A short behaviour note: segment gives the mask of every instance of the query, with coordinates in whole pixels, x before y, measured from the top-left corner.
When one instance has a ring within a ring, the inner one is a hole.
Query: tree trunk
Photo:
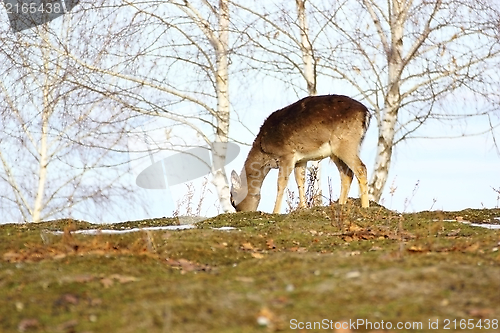
[[[379,134],[377,148],[377,152],[372,177],[369,183],[369,199],[376,202],[380,201],[386,182],[387,182],[392,155],[394,138],[394,128],[397,118],[397,108],[386,109],[384,113],[382,122],[379,126]]]
[[[37,178],[38,184],[34,204],[32,212],[32,218],[35,223],[41,222],[41,214],[44,207],[43,198],[44,200],[45,187],[47,178],[48,158],[47,154],[48,154],[47,138],[48,134],[48,119],[47,114],[44,109],[41,137],[40,145],[39,150],[39,157],[38,180]]]
[[[302,55],[303,65],[303,76],[307,84],[308,95],[312,96],[317,95],[317,79],[313,49],[309,39],[309,29],[305,7],[306,0],[296,0],[296,4],[301,38],[301,42],[300,47]],[[311,161],[311,167],[316,169],[316,175],[315,179],[309,179],[314,182],[311,187],[313,197],[311,202],[315,205],[322,205],[321,174],[321,161]]]
[[[216,188],[221,206],[224,212],[230,211],[234,211],[230,201],[230,193],[227,176],[225,172],[225,161],[227,153],[227,147],[229,127],[230,105],[229,101],[228,68],[229,19],[229,15],[228,0],[220,0],[219,5],[219,34],[217,43],[213,43],[216,51],[216,83],[217,105],[217,130],[215,142],[212,146],[212,159],[213,177],[212,182]]]
[[[398,111],[401,103],[400,86],[400,80],[404,66],[402,57],[403,47],[404,22],[406,18],[405,8],[399,2],[399,0],[391,0],[392,4],[390,20],[390,31],[391,35],[390,44],[386,49],[386,53],[388,62],[388,85],[384,105],[384,110],[379,123],[379,134],[376,157],[373,174],[369,184],[369,198],[374,201],[379,202],[388,179],[389,169],[391,161],[395,134],[395,126],[397,121]]]
[[[45,191],[45,187],[47,179],[48,158],[48,136],[50,112],[50,83],[49,76],[50,74],[48,66],[49,61],[46,56],[43,58],[45,74],[45,80],[43,90],[43,102],[41,132],[40,143],[38,150],[38,177],[37,188],[32,214],[32,218],[35,223],[41,222],[41,214],[44,207],[44,202],[43,202]],[[45,54],[45,51],[41,51]]]

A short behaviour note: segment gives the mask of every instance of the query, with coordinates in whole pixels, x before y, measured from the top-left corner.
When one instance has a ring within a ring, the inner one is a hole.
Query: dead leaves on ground
[[[245,252],[249,252],[252,257],[256,259],[261,259],[265,258],[267,253],[272,252],[279,252],[283,251],[290,252],[308,252],[306,247],[293,246],[288,248],[287,247],[279,248],[276,246],[273,239],[267,239],[264,246],[260,249],[258,246],[254,245],[250,242],[242,242],[238,249]],[[294,242],[293,241],[294,245],[299,245],[299,242]]]
[[[106,275],[100,274],[95,275],[93,274],[80,274],[82,275],[65,276],[60,279],[60,282],[67,283],[90,283],[96,281],[100,283],[103,287],[108,288],[112,286],[116,283],[123,284],[139,281],[139,278],[132,276],[117,274]]]
[[[11,262],[36,262],[47,259],[58,260],[64,259],[68,256],[101,255],[107,255],[111,254],[120,255],[135,254],[154,255],[148,250],[146,242],[139,238],[134,244],[126,245],[114,244],[98,236],[88,240],[76,239],[73,235],[71,231],[73,231],[72,227],[66,227],[60,241],[52,244],[25,244],[25,249],[13,250],[4,253],[2,257],[4,261]]]
[[[268,332],[282,331],[287,327],[285,318],[278,315],[268,307],[265,306],[261,308],[256,317],[256,321],[258,325],[262,327],[266,327]]]
[[[28,318],[21,320],[19,324],[18,325],[18,331],[21,332],[25,332],[29,330],[38,329],[40,326],[40,322],[35,318]]]
[[[404,230],[392,230],[388,227],[368,228],[359,226],[355,224],[351,224],[345,231],[338,233],[331,234],[335,236],[340,236],[344,241],[349,242],[363,240],[385,239],[396,240],[401,240],[405,241],[416,238],[416,236]]]
[[[299,242],[294,240],[281,242],[277,245],[274,240],[263,235],[258,235],[260,239],[255,239],[251,241],[243,241],[237,249],[249,253],[252,258],[259,259],[264,259],[269,252],[291,252],[304,253],[316,248],[316,244],[324,243],[317,250],[323,253],[331,252],[336,249],[335,244],[325,240],[341,238],[345,243],[368,240],[392,240],[402,243],[407,252],[414,253],[443,252],[458,251],[472,253],[483,251],[479,243],[471,244],[463,241],[457,242],[450,246],[445,246],[431,243],[419,244],[421,240],[416,240],[416,244],[410,244],[418,237],[402,228],[401,222],[398,226],[377,226],[363,227],[354,223],[344,226],[340,232],[333,232],[310,230],[302,232],[312,237],[305,241],[303,239]],[[25,248],[17,250],[11,250],[6,252],[1,256],[4,261],[15,263],[20,262],[36,262],[47,259],[52,260],[61,260],[71,256],[95,255],[99,256],[120,255],[143,255],[160,260],[175,269],[179,269],[181,273],[202,271],[207,272],[214,269],[208,265],[197,263],[181,258],[174,259],[159,255],[150,234],[145,234],[131,242],[120,243],[99,235],[89,238],[74,237],[73,233],[74,227],[68,225],[58,242],[38,244],[25,244]],[[460,239],[461,228],[440,233],[448,239]],[[227,249],[229,243],[223,242],[212,247]],[[382,249],[375,245],[369,251]]]
[[[480,253],[486,253],[482,248],[483,246],[478,242],[471,242],[467,239],[463,239],[460,235],[461,230],[460,228],[448,231],[447,233],[441,233],[448,239],[454,239],[458,240],[451,245],[442,245],[437,243],[427,242],[424,244],[411,244],[411,241],[419,242],[415,235],[400,228],[397,230],[392,230],[386,227],[378,227],[377,229],[360,227],[352,223],[345,231],[333,234],[340,237],[345,241],[348,242],[364,240],[388,239],[403,242],[400,244],[405,244],[406,250],[411,253],[447,252]],[[371,250],[377,250],[378,249],[375,245]],[[493,248],[491,252],[495,252],[495,248]]]
[[[68,313],[75,313],[77,308],[89,308],[100,307],[103,303],[102,299],[90,297],[87,293],[78,294],[74,293],[64,293],[55,299],[52,304],[52,314],[57,317],[61,312]],[[58,333],[69,333],[80,332],[77,328],[83,318],[79,315],[77,319],[75,318],[67,320],[54,326],[47,327],[44,323],[44,321],[33,317],[21,319],[17,326],[19,332],[28,332],[37,331],[41,329],[44,331]],[[86,276],[85,278],[79,277],[74,277],[74,280],[80,282],[88,282],[99,279],[105,279],[95,276]],[[120,280],[129,281],[130,277],[117,275],[109,277]],[[92,322],[98,319],[95,314],[91,314],[86,318]]]
[[[413,253],[428,253],[432,252],[439,253],[455,252],[472,253],[482,253],[480,254],[486,253],[481,248],[481,244],[476,242],[472,243],[466,241],[457,242],[449,246],[435,245],[431,243],[421,244],[414,244],[408,247],[406,251]]]
[[[242,243],[240,247],[240,250],[248,252],[250,252],[250,254],[253,258],[257,259],[261,259],[265,258],[264,251],[260,249],[255,247],[249,242],[244,242],[246,243]],[[270,240],[271,242],[273,241],[271,240]]]
[[[113,243],[100,237],[99,235],[90,239],[78,239],[74,237],[71,231],[73,231],[72,227],[66,227],[60,241],[52,244],[25,244],[25,249],[7,251],[1,258],[5,261],[13,263],[24,262],[38,262],[44,260],[61,260],[71,256],[79,256],[94,255],[98,256],[119,255],[142,255],[157,259],[165,263],[173,268],[181,270],[181,273],[203,271],[207,272],[213,269],[210,265],[200,264],[184,259],[175,259],[162,257],[154,251],[150,245],[152,242],[149,235],[146,237],[141,237],[131,244],[125,244]],[[135,278],[118,275],[112,275],[101,279],[101,283],[106,287],[110,287],[116,282],[123,283],[135,281]],[[92,276],[82,277],[82,279],[96,279]]]
[[[474,308],[469,310],[468,309],[467,314],[470,316],[475,318],[484,319],[494,318],[495,311],[491,308]]]
[[[203,271],[207,272],[212,270],[213,268],[210,266],[206,264],[200,264],[184,259],[178,259],[178,260],[167,258],[166,260],[167,264],[174,268],[181,270],[181,274],[185,274],[187,272],[192,272]]]
[[[310,244],[314,244],[319,243],[323,240],[335,237],[339,237],[347,243],[366,240],[381,240],[386,239],[402,241],[407,241],[417,238],[412,233],[402,230],[393,230],[387,227],[367,228],[354,224],[350,224],[341,232],[337,232],[331,233],[322,231],[308,230],[306,233],[314,237],[310,240]],[[292,241],[293,246],[284,246],[278,247],[275,243],[273,239],[268,239],[260,246],[255,243],[262,243],[260,240],[253,243],[249,241],[242,242],[239,247],[239,250],[250,253],[253,258],[260,259],[265,258],[265,254],[272,252],[291,252],[304,253],[309,251],[308,247],[296,241]],[[374,246],[371,250],[371,252],[382,248]],[[328,250],[322,249],[320,253],[326,253]],[[334,245],[330,249],[335,250]],[[258,235],[262,238],[265,236]]]

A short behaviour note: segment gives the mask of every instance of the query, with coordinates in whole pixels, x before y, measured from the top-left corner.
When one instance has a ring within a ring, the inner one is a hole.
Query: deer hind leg
[[[359,183],[361,202],[363,208],[368,208],[369,206],[368,192],[367,171],[366,166],[359,160],[360,165],[357,171],[359,172],[356,175],[357,178]]]
[[[297,163],[294,170],[296,183],[297,183],[299,195],[299,207],[301,208],[305,208],[306,206],[305,189],[305,177],[306,171],[307,161]]]
[[[341,160],[350,168],[356,177],[358,181],[359,185],[361,202],[362,207],[366,208],[369,207],[368,192],[367,171],[366,167],[360,159],[357,153],[358,151],[358,146],[352,147],[346,145],[339,150],[336,155]]]
[[[272,213],[280,213],[284,192],[288,182],[290,174],[294,165],[293,164],[292,160],[287,160],[283,159],[280,161],[278,177],[277,196],[274,208]]]
[[[339,171],[341,180],[341,191],[339,199],[339,204],[345,204],[347,201],[348,195],[352,182],[354,175],[352,170],[341,160],[335,156],[331,156],[331,160],[335,163]]]

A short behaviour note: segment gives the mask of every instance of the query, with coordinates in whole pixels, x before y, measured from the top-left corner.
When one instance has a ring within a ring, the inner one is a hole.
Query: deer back
[[[279,156],[297,152],[305,154],[309,151],[316,150],[325,143],[354,138],[361,142],[368,127],[370,115],[366,107],[362,104],[346,96],[334,95],[310,96],[273,113],[265,120],[255,141],[253,146],[260,146],[261,151],[268,154]]]

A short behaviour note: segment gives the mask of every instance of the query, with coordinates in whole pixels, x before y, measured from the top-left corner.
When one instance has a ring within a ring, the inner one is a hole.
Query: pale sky
[[[409,141],[401,144],[395,150],[388,181],[384,192],[382,204],[388,208],[402,212],[411,212],[431,209],[453,211],[468,208],[492,208],[500,206],[499,196],[491,187],[500,189],[500,156],[491,138],[485,135],[452,139],[443,139],[435,140],[421,139]],[[244,82],[230,81],[230,94],[232,110],[251,132],[232,120],[230,134],[234,139],[251,144],[261,124],[270,113],[298,100],[305,95],[298,96],[284,88],[275,81],[271,85],[267,82],[248,80]],[[213,187],[209,183],[203,192],[203,178],[191,184],[191,190],[184,184],[173,186],[165,190],[146,190],[135,187],[144,199],[152,204],[152,212],[147,215],[130,215],[128,220],[167,216],[172,216],[172,212],[176,210],[179,202],[185,200],[188,191],[195,191],[192,204],[196,206],[203,196],[201,215],[210,216],[217,214],[218,201]],[[374,162],[376,142],[376,122],[373,118],[370,128],[361,151],[361,157],[367,167],[370,178]],[[275,201],[277,170],[273,170],[266,179],[262,192],[262,199],[258,209],[267,212],[271,212]],[[332,197],[337,200],[340,192],[340,184],[338,172],[333,164],[326,160],[323,164],[323,193],[328,197],[328,178],[332,183]],[[320,94],[342,94],[356,98],[353,91],[345,91],[345,85],[341,82],[331,82],[324,78],[319,83],[318,90]],[[239,157],[225,168],[228,176],[233,169],[240,173],[249,148],[243,145]],[[486,129],[486,124],[470,120],[468,124],[469,132],[479,132]],[[451,136],[450,130],[437,124],[425,131],[430,134],[443,133]],[[142,171],[140,166],[125,180],[135,184],[136,175]],[[358,197],[357,182],[354,181],[349,197]],[[115,216],[105,216],[102,221],[109,222],[119,221]],[[295,180],[292,175],[288,188],[296,192]],[[159,160],[169,155],[165,154],[154,158]],[[196,138],[184,137],[188,141],[196,141]],[[72,216],[75,218],[88,219],[84,216]],[[180,213],[184,212],[186,207],[181,207]],[[287,205],[283,203],[283,214]],[[246,97],[240,96],[243,90]],[[499,132],[496,139],[500,139]]]

